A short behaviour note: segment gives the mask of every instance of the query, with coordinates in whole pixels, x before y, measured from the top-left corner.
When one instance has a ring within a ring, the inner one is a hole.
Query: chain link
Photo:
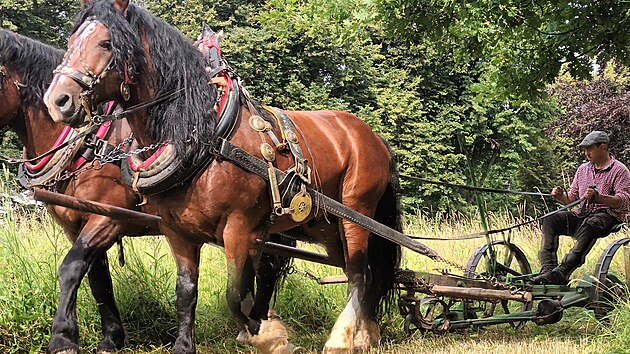
[[[92,163],[74,171],[70,172],[65,170],[58,176],[42,184],[43,187],[51,188],[55,186],[60,182],[70,179],[76,179],[80,175],[90,170],[94,169],[98,170],[102,169],[104,165],[124,159],[134,155],[137,155],[157,148],[167,144],[165,143],[155,143],[145,147],[136,149],[125,153],[122,148],[133,141],[134,137],[131,135],[120,143],[111,151],[101,158],[95,158]],[[97,161],[99,162],[98,167],[97,166]]]
[[[165,143],[155,143],[148,146],[136,149],[125,153],[121,148],[128,139],[130,144],[134,137],[129,137],[109,153],[100,160],[101,166],[103,165],[136,155],[158,148],[167,144]],[[113,154],[119,151],[122,151],[117,155]]]
[[[296,266],[292,266],[288,268],[287,274],[298,274],[310,279],[314,280],[319,282],[320,278],[315,275],[307,270],[300,270],[296,268],[294,267]]]

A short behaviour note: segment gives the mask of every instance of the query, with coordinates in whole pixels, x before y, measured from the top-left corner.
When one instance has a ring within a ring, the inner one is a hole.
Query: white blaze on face
[[[97,23],[96,21],[89,21],[91,22],[86,22],[80,27],[78,31],[80,34],[79,38],[77,38],[78,41],[76,46],[73,46],[75,51],[78,47],[79,48],[79,52],[78,54],[80,57],[81,53],[81,48],[83,43],[94,33],[96,29]]]
[[[98,22],[94,21],[89,21],[82,24],[76,32],[76,34],[72,44],[65,55],[61,65],[70,66],[81,71],[86,70],[81,68],[83,65],[81,61],[84,49],[84,44],[96,30]],[[72,79],[62,74],[56,73],[49,87],[44,94],[43,100],[48,109],[51,116],[55,122],[61,122],[62,120],[59,110],[55,102],[55,98],[59,96],[59,91],[68,85],[68,80],[73,83]]]

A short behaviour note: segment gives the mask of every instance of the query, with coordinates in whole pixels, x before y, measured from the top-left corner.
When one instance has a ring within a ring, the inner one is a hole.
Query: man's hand
[[[567,195],[563,187],[554,187],[550,193],[553,198],[559,202],[564,205],[566,205],[573,202],[578,199],[573,196]]]
[[[554,187],[550,193],[553,198],[557,200],[561,201],[562,197],[564,194],[564,189],[561,187]]]
[[[595,186],[588,187],[584,195],[584,198],[591,202],[597,202],[599,198],[599,192],[597,191]]]

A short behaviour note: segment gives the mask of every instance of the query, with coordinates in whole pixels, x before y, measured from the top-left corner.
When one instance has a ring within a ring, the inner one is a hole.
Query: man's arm
[[[597,193],[595,196],[594,200],[589,199],[588,197],[590,188],[586,192],[585,197],[591,201],[602,204],[606,205],[611,208],[615,209],[620,207],[623,205],[623,201],[621,197],[617,195],[613,196],[608,196],[602,195]]]
[[[585,196],[588,200],[598,203],[604,204],[614,209],[622,207],[630,202],[630,171],[625,169],[616,176],[613,188],[615,195],[611,196],[602,195],[591,189],[592,188],[587,189]]]

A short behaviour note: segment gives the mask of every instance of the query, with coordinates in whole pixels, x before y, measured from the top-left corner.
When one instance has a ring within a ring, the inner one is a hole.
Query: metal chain
[[[167,144],[165,143],[155,143],[145,147],[140,148],[130,151],[126,153],[122,152],[117,155],[113,154],[117,152],[122,150],[121,148],[128,139],[130,144],[133,139],[132,135],[124,141],[118,146],[100,160],[101,165],[103,165],[130,157],[134,155],[137,155],[142,153],[148,151],[158,148]]]
[[[87,165],[84,167],[71,172],[65,171],[58,176],[42,184],[43,187],[52,188],[60,182],[70,179],[76,179],[80,175],[90,170],[95,169],[100,170],[104,165],[130,157],[130,156],[137,155],[142,153],[165,145],[167,143],[155,143],[148,146],[130,151],[125,153],[122,149],[123,145],[130,144],[133,140],[133,134],[131,136],[125,139],[106,155],[99,159],[94,159],[91,164]],[[98,168],[96,162],[98,161],[99,163]]]
[[[101,158],[100,161],[101,165],[116,161],[114,158],[114,154],[120,152],[124,153],[122,149],[123,146],[127,144],[131,144],[134,138],[133,134],[127,138],[125,139],[106,155]]]
[[[434,261],[444,263],[461,271],[465,274],[470,274],[473,278],[477,279],[481,279],[487,282],[493,286],[493,287],[505,290],[510,290],[513,294],[521,290],[515,286],[511,286],[505,283],[499,281],[496,276],[491,276],[480,274],[474,271],[466,269],[466,268],[452,261],[446,259],[438,255],[437,259]],[[432,285],[431,283],[426,285]]]
[[[515,286],[500,282],[496,276],[491,276],[483,275],[467,269],[464,267],[454,262],[439,256],[433,261],[443,263],[462,271],[464,274],[469,273],[472,277],[472,278],[484,280],[496,288],[504,290],[510,290],[512,294],[520,293],[522,290]],[[319,277],[315,275],[307,270],[301,270],[296,268],[295,266],[291,266],[286,274],[297,274],[316,281],[319,281]],[[418,287],[425,287],[430,290],[434,284],[427,282],[423,279],[413,276],[403,282],[411,282]]]
[[[310,279],[317,281],[319,281],[320,278],[315,275],[312,273],[306,270],[300,270],[296,268],[294,267],[296,266],[290,266],[288,269],[287,274],[298,274]]]

